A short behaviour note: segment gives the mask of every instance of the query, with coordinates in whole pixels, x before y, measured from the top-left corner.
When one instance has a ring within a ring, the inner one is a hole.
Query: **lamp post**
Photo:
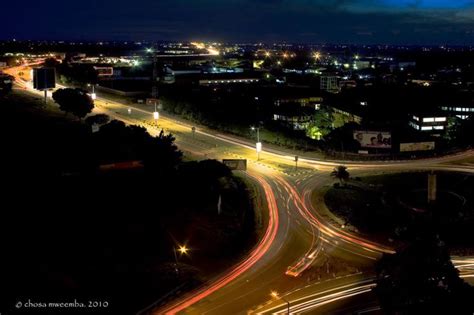
[[[156,126],[158,127],[159,112],[157,110],[157,105],[155,101],[154,107],[155,106],[154,108],[153,117],[155,121]]]
[[[290,313],[290,302],[284,298],[279,295],[278,292],[274,291],[272,291],[271,294],[272,297],[276,299],[280,299],[284,301],[287,305],[287,314],[289,315]]]
[[[184,245],[180,246],[178,248],[174,247],[173,246],[173,250],[175,259],[175,269],[177,276],[179,275],[178,260],[177,253],[177,249],[180,253],[180,255],[187,254],[187,253],[189,249]]]
[[[91,99],[93,100],[96,100],[97,98],[97,96],[95,92],[95,84],[89,84],[87,85],[92,87]]]
[[[257,161],[259,161],[260,157],[260,152],[262,152],[262,144],[260,140],[260,138],[259,131],[260,127],[251,127],[251,128],[254,132],[256,129],[257,133],[257,140],[256,147],[257,157]]]

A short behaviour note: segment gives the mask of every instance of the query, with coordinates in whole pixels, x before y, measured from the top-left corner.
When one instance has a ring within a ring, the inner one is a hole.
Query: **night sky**
[[[474,44],[474,0],[267,0],[94,0],[80,0],[76,1],[62,0],[7,0],[2,2],[2,27],[0,31],[0,39],[7,39],[118,40],[209,40],[235,42],[265,42],[284,41],[296,43],[439,44]]]

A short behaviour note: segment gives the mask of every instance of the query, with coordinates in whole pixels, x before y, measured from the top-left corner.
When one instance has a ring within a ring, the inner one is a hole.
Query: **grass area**
[[[419,233],[429,230],[437,231],[452,249],[456,250],[474,247],[474,234],[470,227],[474,222],[474,176],[468,174],[443,172],[437,173],[438,201],[432,205],[427,203],[427,173],[419,172],[417,173],[404,173],[366,177],[354,182],[346,187],[332,188],[325,194],[325,201],[329,209],[338,216],[363,232],[386,238],[401,240],[410,240]]]

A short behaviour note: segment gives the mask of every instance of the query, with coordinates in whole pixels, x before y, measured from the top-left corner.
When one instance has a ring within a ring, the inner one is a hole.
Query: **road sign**
[[[247,160],[245,159],[224,159],[223,162],[223,164],[230,168],[228,169],[235,170],[239,170],[246,171],[247,169]]]
[[[299,156],[295,156],[295,162],[298,162],[299,158]]]

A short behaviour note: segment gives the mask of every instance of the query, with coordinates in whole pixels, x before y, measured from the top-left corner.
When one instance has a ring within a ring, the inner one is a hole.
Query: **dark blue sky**
[[[34,39],[131,40],[182,40],[261,41],[270,42],[277,41],[321,43],[325,42],[336,43],[439,44],[474,44],[474,0],[287,0],[94,0],[25,0],[21,1],[7,0],[2,5],[3,28],[0,32],[0,38]]]

